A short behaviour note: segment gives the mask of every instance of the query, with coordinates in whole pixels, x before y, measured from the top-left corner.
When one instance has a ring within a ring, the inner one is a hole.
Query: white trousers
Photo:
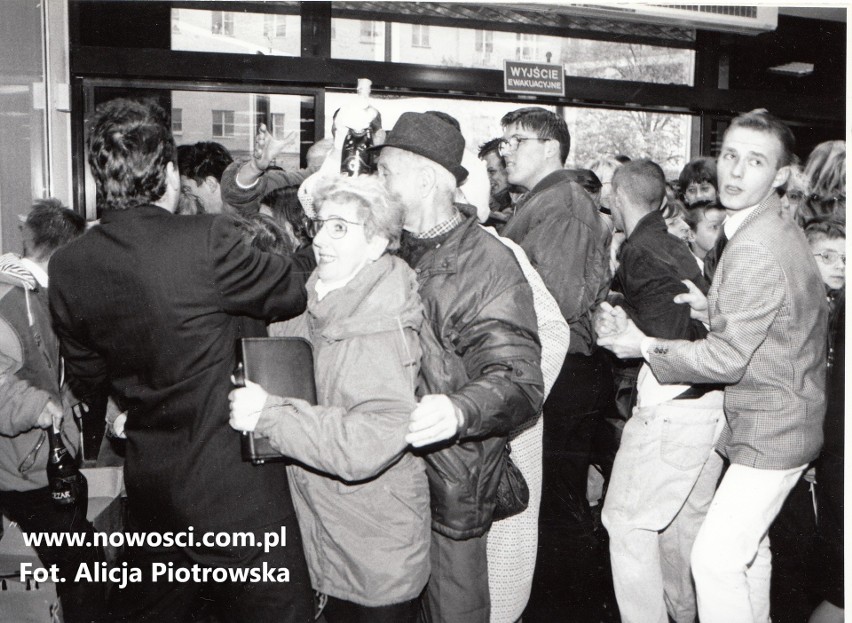
[[[726,473],[715,495],[694,544],[691,561],[696,587],[700,623],[769,623],[771,564],[768,531],[788,495],[807,465],[785,470],[765,470],[732,464]]]
[[[603,523],[609,533],[612,576],[622,623],[667,623],[670,617],[678,623],[693,623],[696,616],[695,596],[689,566],[692,545],[711,502],[721,469],[721,460],[712,461],[713,445],[724,424],[722,392],[717,391],[695,400],[675,400],[653,406],[634,409],[633,417],[626,423],[615,460],[602,514]]]

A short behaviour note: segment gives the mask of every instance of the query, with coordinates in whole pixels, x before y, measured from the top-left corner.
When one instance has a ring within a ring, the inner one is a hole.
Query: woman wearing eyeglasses
[[[846,150],[845,141],[827,141],[816,146],[811,153],[805,167],[805,176],[808,182],[808,195],[797,216],[799,224],[803,227],[814,218],[833,218],[845,221],[846,193]]]
[[[414,392],[420,357],[418,335],[423,315],[414,272],[391,252],[398,248],[404,212],[373,176],[338,178],[315,195],[316,216],[312,229],[317,268],[307,283],[308,303],[305,314],[282,325],[283,334],[307,338],[313,345],[318,406],[290,397],[270,396],[255,383],[231,393],[231,425],[238,430],[252,430],[269,438],[273,446],[302,465],[290,467],[290,482],[311,577],[327,622],[402,623],[418,620],[419,596],[429,577],[430,508],[428,486],[422,460],[409,453],[404,439],[416,401]]]

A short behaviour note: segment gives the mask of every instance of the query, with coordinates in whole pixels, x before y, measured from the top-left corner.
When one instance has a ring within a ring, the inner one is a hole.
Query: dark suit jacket
[[[708,297],[711,331],[704,340],[658,342],[650,349],[649,361],[655,375],[662,383],[683,382],[689,383],[716,382],[725,384],[725,411],[728,424],[717,447],[726,452],[731,462],[759,469],[790,469],[815,460],[823,441],[822,423],[825,412],[825,388],[827,308],[822,279],[802,230],[781,214],[780,201],[774,192],[739,227],[722,254]]]
[[[128,410],[125,479],[132,519],[138,529],[164,531],[194,527],[197,535],[204,531],[257,528],[278,521],[293,512],[284,465],[272,464],[257,468],[240,460],[239,435],[228,426],[230,377],[235,364],[235,342],[242,332],[241,314],[258,318],[291,317],[303,312],[306,302],[304,284],[314,264],[310,254],[292,260],[258,252],[243,243],[230,217],[212,215],[176,216],[159,207],[149,205],[118,211],[107,211],[97,226],[55,254],[50,263],[50,304],[71,385],[82,397],[108,386],[121,408]]]

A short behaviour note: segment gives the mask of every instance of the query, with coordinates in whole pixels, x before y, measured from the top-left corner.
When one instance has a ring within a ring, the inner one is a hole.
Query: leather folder
[[[306,339],[294,337],[260,337],[239,339],[237,346],[237,368],[233,376],[237,386],[244,386],[244,378],[260,385],[271,395],[300,398],[313,405],[317,403],[312,346]],[[243,461],[249,461],[255,465],[261,465],[270,461],[283,461],[288,459],[273,448],[267,438],[254,433],[243,432],[241,439],[241,452]]]

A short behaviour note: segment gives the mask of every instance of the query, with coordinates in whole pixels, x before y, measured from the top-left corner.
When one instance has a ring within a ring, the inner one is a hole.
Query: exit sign
[[[504,60],[504,92],[509,93],[564,96],[565,92],[565,79],[563,65]]]

